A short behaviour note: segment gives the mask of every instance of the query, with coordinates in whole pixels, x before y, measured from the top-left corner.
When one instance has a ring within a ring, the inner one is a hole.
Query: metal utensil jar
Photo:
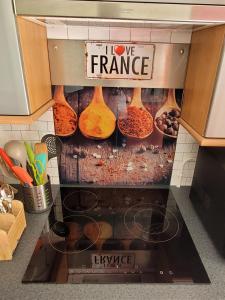
[[[50,179],[48,176],[48,181],[43,185],[35,186],[29,187],[31,186],[23,186],[23,193],[24,205],[26,212],[33,213],[41,213],[46,211],[52,206],[53,200],[52,196]]]

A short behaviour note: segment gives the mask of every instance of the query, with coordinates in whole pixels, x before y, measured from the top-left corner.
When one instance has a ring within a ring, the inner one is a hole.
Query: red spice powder
[[[153,119],[151,115],[145,110],[144,109],[133,106],[128,106],[126,113],[124,113],[120,116],[119,117],[118,121],[118,125],[122,134],[126,135],[130,137],[139,138],[143,138],[149,135],[150,135],[153,130]]]

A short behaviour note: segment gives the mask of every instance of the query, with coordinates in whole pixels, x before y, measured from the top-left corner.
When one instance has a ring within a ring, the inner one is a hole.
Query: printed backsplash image
[[[54,98],[56,102],[53,109],[56,134],[61,140],[63,145],[59,163],[60,184],[67,184],[118,185],[138,185],[169,184],[171,176],[179,125],[177,120],[180,116],[180,106],[182,95],[182,90],[141,88],[115,88],[98,86],[94,87],[54,86]]]

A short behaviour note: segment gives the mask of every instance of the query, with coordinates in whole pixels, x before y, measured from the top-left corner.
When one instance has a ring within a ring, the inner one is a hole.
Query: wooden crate
[[[11,260],[12,258],[13,253],[26,226],[26,222],[24,210],[23,203],[17,200],[13,200],[12,205],[12,214],[0,214],[0,261],[3,260]]]

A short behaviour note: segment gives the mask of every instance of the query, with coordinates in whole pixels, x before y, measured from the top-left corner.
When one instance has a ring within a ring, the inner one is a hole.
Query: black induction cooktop
[[[174,198],[169,189],[115,188],[75,188],[65,187],[61,189],[61,194],[52,208],[23,278],[23,283],[43,282],[48,283],[170,283],[210,283],[209,279]]]

